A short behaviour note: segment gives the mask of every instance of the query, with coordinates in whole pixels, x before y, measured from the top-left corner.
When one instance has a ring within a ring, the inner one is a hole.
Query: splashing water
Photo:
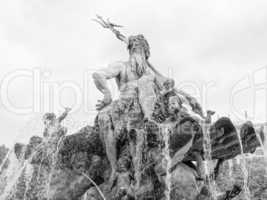
[[[166,171],[165,185],[166,184],[165,192],[164,192],[166,200],[170,200],[171,188],[171,175],[170,171],[171,165],[171,160],[169,147],[170,139],[170,132],[171,128],[169,124],[165,124],[161,125],[161,132],[163,137],[164,143],[163,155],[164,157],[164,164]]]
[[[24,199],[26,200],[26,193],[30,185],[30,179],[32,179],[33,173],[32,167],[30,163],[32,159],[35,155],[36,155],[37,151],[36,149],[27,160],[23,159],[25,158],[26,148],[23,148],[19,159],[17,157],[14,151],[10,151],[9,155],[7,159],[9,163],[8,167],[1,173],[0,177],[2,180],[3,178],[6,183],[2,193],[0,196],[0,200],[4,200],[8,197],[15,195],[16,191],[17,191],[16,186],[18,182],[19,184],[19,178],[24,174],[22,173],[26,173],[26,190],[24,194]],[[36,147],[38,148],[41,144]]]
[[[250,191],[248,187],[248,172],[246,164],[246,160],[243,149],[242,139],[240,134],[240,130],[238,133],[237,131],[237,134],[240,146],[241,154],[240,164],[243,175],[244,181],[243,179],[244,183],[243,187],[244,191],[244,199],[246,200],[250,200]]]
[[[6,181],[7,179],[7,181],[2,194],[0,197],[1,200],[5,200],[10,194],[11,196],[14,191],[11,191],[12,189],[16,184],[19,178],[22,174],[27,164],[27,162],[25,162],[21,165],[16,157],[15,153],[13,152],[11,153],[10,154],[8,159],[9,161],[9,165],[5,172],[0,176],[3,176]]]
[[[40,177],[40,173],[41,171],[42,165],[44,158],[43,153],[42,155],[40,165],[38,168],[37,175],[37,181],[38,181]]]

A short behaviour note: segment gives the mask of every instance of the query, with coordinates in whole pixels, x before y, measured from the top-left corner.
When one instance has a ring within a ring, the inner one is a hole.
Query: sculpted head
[[[150,49],[149,45],[147,41],[144,37],[143,35],[137,35],[135,36],[130,36],[128,39],[128,44],[127,49],[129,50],[131,66],[132,66],[134,71],[140,76],[142,76],[145,71],[147,67],[147,59],[149,58],[150,54]]]
[[[130,55],[137,53],[141,54],[146,58],[144,59],[148,59],[150,55],[150,48],[148,43],[144,36],[141,34],[134,36],[130,36],[128,39],[128,45],[127,47],[129,51]]]
[[[56,120],[56,115],[53,113],[45,113],[43,117],[43,122],[45,126],[50,126],[54,124]]]

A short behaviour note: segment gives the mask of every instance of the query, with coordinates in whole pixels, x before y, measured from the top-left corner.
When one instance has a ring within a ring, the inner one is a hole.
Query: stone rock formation
[[[103,195],[108,200],[131,199],[145,200],[154,199],[184,199],[188,200],[209,199],[211,195],[207,185],[208,181],[199,179],[196,154],[204,159],[205,153],[203,146],[205,139],[202,126],[189,116],[182,116],[178,113],[168,113],[168,95],[159,97],[153,115],[153,120],[144,120],[141,109],[138,103],[127,102],[123,104],[118,100],[111,105],[114,109],[105,110],[97,116],[93,127],[87,126],[73,134],[65,136],[60,128],[51,138],[32,137],[27,145],[17,143],[14,148],[15,155],[20,161],[22,171],[13,187],[18,189],[7,195],[6,199],[53,200],[73,200],[82,199],[93,200],[103,199]],[[221,171],[218,166],[218,185],[221,185],[220,173],[225,173],[225,160],[231,160],[242,153],[237,134],[241,135],[243,149],[244,153],[253,153],[260,144],[253,127],[250,123],[245,123],[239,132],[228,118],[220,118],[209,129],[211,148],[211,157],[214,163],[218,160],[222,163]],[[118,155],[118,170],[116,180],[112,185],[108,184],[111,171],[109,162],[106,155],[106,149],[101,131],[110,126],[115,130],[118,141],[117,145]],[[226,195],[232,191],[236,184],[222,186],[222,199],[229,199]],[[184,148],[188,148],[184,155],[180,153]],[[169,154],[169,161],[165,158],[167,149]],[[103,122],[104,118],[109,119]],[[255,169],[255,174],[259,172]]]

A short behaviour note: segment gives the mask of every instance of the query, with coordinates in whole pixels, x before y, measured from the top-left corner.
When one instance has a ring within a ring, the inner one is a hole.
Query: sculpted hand
[[[65,112],[70,112],[71,110],[71,108],[69,107],[65,107]]]
[[[204,117],[203,111],[201,106],[196,99],[197,98],[191,97],[189,97],[189,101],[192,108],[194,112],[198,113],[201,117]]]
[[[98,103],[96,104],[96,108],[98,111],[102,110],[105,106],[109,105],[112,101],[111,95],[105,95],[103,99],[104,100],[98,100]]]

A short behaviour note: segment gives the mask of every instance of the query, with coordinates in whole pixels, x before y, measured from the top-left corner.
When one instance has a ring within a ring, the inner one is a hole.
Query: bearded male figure
[[[135,89],[139,88],[140,95],[142,98],[145,92],[140,90],[147,85],[150,85],[150,82],[152,82],[157,86],[162,89],[164,88],[166,90],[173,88],[174,84],[173,80],[158,75],[153,72],[150,67],[150,63],[147,61],[150,55],[150,51],[148,43],[143,35],[138,35],[129,37],[128,48],[130,56],[128,61],[124,62],[116,62],[110,65],[106,68],[92,74],[96,86],[104,95],[104,99],[96,105],[97,110],[101,110],[112,102],[112,99],[110,91],[107,85],[107,80],[110,79],[115,78],[120,92],[120,97],[132,97],[136,93]],[[146,106],[142,106],[143,111],[146,118],[150,118],[152,108],[148,109],[147,107],[152,107],[151,105]],[[150,91],[146,92],[152,95],[147,98],[153,98],[154,94]],[[146,83],[146,85],[142,84]]]
[[[118,132],[112,123],[116,120],[113,113],[119,113],[123,112],[127,114],[126,119],[127,123],[130,124],[132,120],[129,111],[129,105],[134,105],[136,109],[141,106],[141,111],[144,121],[151,119],[155,103],[158,96],[166,93],[174,89],[174,81],[171,79],[164,76],[157,71],[149,62],[150,52],[149,44],[143,35],[131,36],[127,38],[114,28],[120,26],[104,20],[98,15],[96,21],[105,28],[110,29],[116,36],[120,40],[126,43],[129,54],[129,60],[124,62],[117,62],[110,65],[106,68],[98,71],[93,74],[93,78],[96,86],[103,94],[104,96],[103,100],[98,101],[96,108],[99,112],[98,117],[98,121],[100,121],[101,133],[105,144],[107,156],[111,165],[112,173],[110,180],[113,181],[117,170],[117,148],[116,148],[118,137],[119,139]],[[194,112],[198,111],[203,117],[201,108],[195,99],[183,92],[178,90],[175,90],[181,97],[182,104],[190,104],[193,109],[196,108]],[[115,77],[120,93],[120,99],[112,105],[112,99],[110,91],[107,84],[107,80]],[[114,120],[106,113],[111,110]],[[126,125],[129,132],[130,130],[131,125]]]
[[[119,97],[120,104],[127,104],[137,98],[140,101],[132,103],[140,104],[144,119],[150,119],[157,96],[155,86],[162,90],[168,90],[173,88],[174,84],[173,80],[164,77],[156,74],[151,70],[148,60],[150,53],[149,45],[143,35],[138,35],[129,37],[128,42],[129,60],[125,62],[117,62],[110,65],[106,68],[94,73],[93,77],[96,87],[103,93],[104,97],[96,106],[97,110],[99,110],[99,120],[103,122],[103,125],[107,125],[110,120],[105,114],[106,110],[110,109],[114,109],[113,106],[109,106],[112,102],[111,92],[110,91],[107,84],[107,80],[110,79],[115,78],[120,92],[120,99]],[[105,129],[103,136],[106,148],[106,152],[112,168],[112,179],[114,178],[117,167],[117,154],[116,143],[118,137],[113,129],[110,127]]]

